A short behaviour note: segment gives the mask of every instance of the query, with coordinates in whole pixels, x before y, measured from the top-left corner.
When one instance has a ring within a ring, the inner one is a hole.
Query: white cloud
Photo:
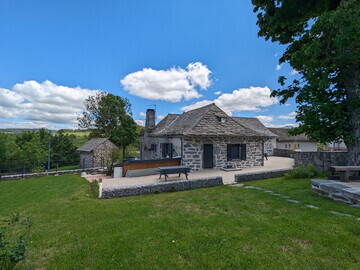
[[[276,53],[275,52],[274,57],[277,57],[278,55],[278,53]]]
[[[218,95],[222,94],[222,92],[220,91],[218,91],[213,94]]]
[[[268,123],[273,121],[274,119],[275,118],[271,115],[267,116],[261,115],[255,117],[257,118],[263,123]]]
[[[145,124],[144,120],[134,120],[137,124],[141,126],[145,126]]]
[[[287,119],[285,120],[290,119],[295,119],[295,118],[297,114],[295,111],[293,112],[292,112],[286,115],[280,115],[279,118],[282,119]]]
[[[285,103],[285,106],[291,106],[291,104],[289,103]]]
[[[200,62],[191,63],[184,69],[179,67],[175,68],[175,67],[165,70],[156,70],[149,68],[145,68],[139,71],[127,75],[120,81],[125,90],[129,91],[130,94],[144,98],[154,100],[163,100],[173,102],[178,102],[183,99],[188,100],[201,97],[202,95],[198,92],[197,88],[204,90],[208,88],[211,84],[210,76],[211,72],[207,67]]]
[[[246,111],[261,111],[260,107],[266,107],[279,103],[277,98],[270,97],[271,91],[268,87],[251,87],[249,88],[242,88],[235,90],[231,93],[227,93],[223,94],[216,99],[212,101],[206,100],[201,101],[194,104],[182,107],[181,110],[186,111],[198,108],[209,104],[214,103],[227,113],[227,114],[232,115],[233,112]]]
[[[142,112],[140,112],[139,115],[143,117],[146,117],[146,113]]]
[[[78,87],[73,88],[54,84],[48,80],[41,83],[34,81],[26,81],[21,84],[16,84],[11,90],[0,88],[0,117],[14,119],[19,118],[32,121],[49,122],[63,124],[75,124],[77,120],[77,115],[84,110],[83,102],[89,95],[94,95],[100,91],[96,90],[91,90]]]
[[[266,127],[271,128],[291,128],[298,127],[299,125],[295,123],[290,123],[279,125],[281,124],[269,124],[269,123],[265,125]]]
[[[59,129],[59,127],[56,127],[48,123],[39,121],[0,121],[0,127],[3,128],[19,128],[26,129],[26,128],[30,129],[41,128],[45,128],[55,130]]]
[[[276,71],[277,71],[281,70],[282,66],[283,65],[279,64],[276,66]]]
[[[162,115],[158,115],[157,117],[160,121],[161,120],[166,117]]]
[[[293,76],[299,73],[300,72],[295,69],[294,69],[290,72],[290,76]]]

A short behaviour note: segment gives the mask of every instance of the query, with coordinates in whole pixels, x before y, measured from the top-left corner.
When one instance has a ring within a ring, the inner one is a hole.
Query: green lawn
[[[360,223],[355,218],[330,214],[329,210],[351,214],[360,217],[360,210],[319,197],[311,192],[309,180],[286,180],[282,178],[252,182],[248,185],[264,187],[304,202],[300,204],[289,203],[284,199],[259,190],[225,186],[180,192],[103,200],[86,196],[89,191],[89,184],[78,175],[63,175],[56,177],[43,177],[20,181],[0,182],[0,218],[3,219],[18,211],[22,216],[31,215],[35,219],[29,238],[30,253],[25,261],[19,265],[20,269],[182,269],[344,269],[359,269],[360,261]],[[320,206],[319,210],[307,208],[306,203]]]

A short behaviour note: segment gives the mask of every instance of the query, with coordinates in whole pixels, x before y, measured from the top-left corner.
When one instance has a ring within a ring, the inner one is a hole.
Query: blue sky
[[[250,1],[229,0],[223,1],[173,1],[169,0],[141,1],[22,1],[0,0],[0,127],[34,127],[43,125],[59,127],[76,126],[76,114],[82,111],[82,100],[94,90],[106,91],[130,99],[135,120],[144,120],[143,114],[150,105],[155,104],[160,118],[170,112],[177,113],[214,101],[226,111],[235,116],[257,116],[270,127],[295,123],[294,114],[296,107],[293,101],[281,106],[276,101],[266,96],[269,91],[279,87],[277,80],[279,75],[289,76],[293,69],[286,65],[277,68],[279,58],[285,47],[257,37],[256,17]]]

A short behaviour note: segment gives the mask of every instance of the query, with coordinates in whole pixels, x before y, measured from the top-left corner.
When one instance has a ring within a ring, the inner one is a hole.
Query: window
[[[162,157],[165,158],[172,158],[172,149],[173,151],[172,143],[163,143],[161,144],[162,148]]]
[[[223,123],[227,122],[226,121],[226,118],[224,117],[220,117],[220,121]]]
[[[228,144],[227,147],[227,161],[236,160],[242,159],[240,160],[246,160],[246,144]]]
[[[287,144],[285,144],[285,148],[287,148]]]

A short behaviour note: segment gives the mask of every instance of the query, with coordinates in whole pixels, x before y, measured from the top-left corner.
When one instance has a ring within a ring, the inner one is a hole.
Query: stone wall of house
[[[140,152],[141,156],[141,160],[163,159],[161,145],[163,143],[171,143],[173,144],[173,148],[172,157],[181,157],[181,138],[177,137],[175,138],[159,137],[155,137],[149,136],[145,135],[141,137],[141,148]],[[153,147],[151,146],[154,145]]]
[[[313,163],[315,167],[324,171],[329,171],[331,166],[343,166],[347,164],[347,152],[343,151],[324,151],[310,152],[298,151],[300,152],[295,151],[294,156],[295,160],[295,164],[305,166],[309,163]]]
[[[233,165],[238,168],[243,167],[260,166],[264,166],[263,149],[263,144],[262,140],[256,139],[244,139],[216,138],[208,139],[196,138],[183,138],[183,152],[182,165],[190,167],[192,171],[198,171],[203,169],[203,144],[213,144],[213,159],[214,169],[219,169],[229,165]],[[227,144],[246,144],[246,160],[237,160],[227,161]]]
[[[86,168],[90,168],[94,167],[93,154],[93,152],[80,152],[80,168],[82,169]]]
[[[157,193],[170,192],[188,190],[201,188],[212,187],[218,186],[223,184],[222,177],[213,177],[209,178],[205,178],[189,180],[183,180],[166,182],[143,185],[125,187],[111,188],[102,188],[102,185],[100,183],[100,191],[99,198],[112,198],[128,196],[132,196],[148,194]]]
[[[264,142],[264,152],[268,154],[269,156],[273,156],[273,151],[275,147],[276,149],[276,138],[271,138],[273,139],[269,139],[265,141]]]
[[[106,141],[96,148],[93,152],[93,167],[101,167],[105,166],[105,162],[106,157],[111,149],[114,148],[118,148],[117,146],[110,141],[108,140],[106,140]]]

